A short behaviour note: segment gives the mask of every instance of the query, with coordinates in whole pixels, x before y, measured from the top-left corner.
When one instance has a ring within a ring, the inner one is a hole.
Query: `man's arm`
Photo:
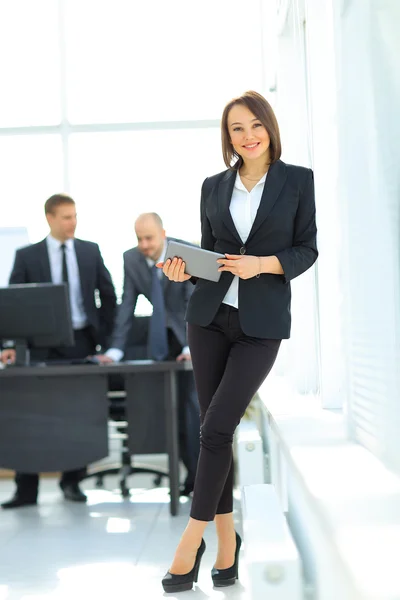
[[[121,359],[125,350],[127,340],[132,324],[133,316],[137,301],[139,295],[134,282],[127,269],[125,258],[124,260],[124,277],[122,301],[117,308],[117,316],[111,342],[111,348],[106,352],[106,356],[117,361]]]
[[[27,273],[26,268],[25,262],[22,255],[20,250],[17,250],[15,256],[13,267],[9,279],[9,284],[19,284],[30,283]]]
[[[189,301],[194,289],[193,286],[190,281],[189,281],[182,283],[183,293],[184,310],[186,314]],[[187,327],[185,327],[185,340],[184,349],[188,351],[187,340]]]
[[[182,283],[182,287],[184,307],[184,311],[186,312],[190,297],[193,291],[193,286],[189,280]],[[184,345],[181,351],[181,353],[177,358],[178,361],[183,360],[190,360],[190,350],[188,345],[187,336],[187,326],[185,322],[185,338]]]
[[[105,265],[99,248],[98,247],[97,266],[97,290],[98,288],[101,303],[100,312],[100,330],[103,343],[111,336],[113,330],[116,310],[116,296],[114,287],[111,276]]]

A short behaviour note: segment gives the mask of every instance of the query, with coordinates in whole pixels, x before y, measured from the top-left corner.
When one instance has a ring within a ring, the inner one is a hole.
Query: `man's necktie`
[[[162,284],[159,276],[157,267],[154,265],[151,270],[152,276],[151,299],[153,307],[153,313],[150,319],[148,340],[149,350],[149,354],[152,359],[158,361],[164,360],[168,355],[169,350],[168,345],[166,322],[164,299]]]
[[[62,256],[62,281],[68,283],[69,283],[68,274],[67,264],[66,259],[66,246],[65,244],[61,244]]]

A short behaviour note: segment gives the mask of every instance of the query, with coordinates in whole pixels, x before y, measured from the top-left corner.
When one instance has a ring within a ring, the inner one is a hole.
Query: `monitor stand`
[[[15,339],[15,345],[16,355],[15,366],[30,366],[30,351],[28,347],[26,339]]]

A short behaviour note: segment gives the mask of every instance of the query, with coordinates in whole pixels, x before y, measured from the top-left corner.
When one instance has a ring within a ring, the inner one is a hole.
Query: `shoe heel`
[[[240,536],[236,532],[236,547],[234,564],[229,568],[220,570],[213,568],[212,573],[212,580],[215,587],[227,587],[235,584],[238,579],[239,569],[239,554],[242,542]]]
[[[198,581],[198,576],[202,559],[205,549],[205,544],[203,539],[202,543],[199,549],[199,551],[195,565],[194,580],[195,583],[199,582]]]

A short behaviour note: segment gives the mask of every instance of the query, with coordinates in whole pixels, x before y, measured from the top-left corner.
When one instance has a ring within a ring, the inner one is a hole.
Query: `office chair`
[[[96,488],[104,488],[104,477],[108,475],[119,475],[119,487],[123,497],[129,497],[130,491],[127,482],[128,475],[139,473],[147,473],[155,475],[153,482],[155,486],[161,485],[163,477],[168,477],[168,470],[154,468],[134,462],[129,449],[128,438],[128,430],[126,416],[126,395],[123,376],[117,374],[109,376],[109,389],[108,393],[109,403],[109,419],[117,434],[109,434],[113,439],[118,438],[122,440],[121,460],[119,464],[100,465],[89,468],[87,477],[96,477]],[[133,323],[129,336],[124,358],[128,360],[142,360],[147,358],[147,336],[149,321],[149,317],[134,316]],[[153,388],[152,393],[164,394],[162,382],[160,386]]]

